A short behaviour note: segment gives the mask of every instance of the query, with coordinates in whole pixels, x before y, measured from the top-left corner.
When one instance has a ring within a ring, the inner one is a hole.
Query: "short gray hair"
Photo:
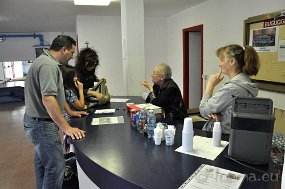
[[[169,65],[168,65],[164,63],[160,63],[162,64],[158,64],[157,67],[160,71],[160,73],[161,71],[163,75],[164,74],[166,79],[170,79],[172,75],[172,71]]]

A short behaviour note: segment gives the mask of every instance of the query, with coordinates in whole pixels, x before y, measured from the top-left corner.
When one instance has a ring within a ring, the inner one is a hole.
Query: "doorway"
[[[203,25],[196,26],[183,29],[183,96],[186,107],[191,111],[195,112],[199,112],[199,107],[200,101],[202,97],[203,91],[203,80],[202,76],[203,70]]]

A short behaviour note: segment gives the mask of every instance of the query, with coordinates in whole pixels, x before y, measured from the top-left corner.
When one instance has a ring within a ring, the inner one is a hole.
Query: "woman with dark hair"
[[[83,110],[87,108],[87,107],[85,104],[83,90],[83,84],[79,81],[78,80],[76,72],[73,66],[67,65],[63,65],[61,66],[63,81],[63,83],[65,91],[65,97],[66,101],[72,110],[76,111],[79,110]],[[65,117],[68,121],[70,120],[70,116],[64,112]]]
[[[94,82],[97,82],[101,80],[107,81],[103,78],[101,79],[96,76],[96,71],[99,65],[99,58],[97,52],[92,48],[87,47],[80,50],[79,55],[78,53],[77,60],[75,66],[77,72],[77,76],[79,80],[83,83],[84,95],[87,96],[92,96],[97,98],[99,102],[103,102],[106,101],[104,95],[97,91],[91,89],[94,85]]]
[[[211,75],[205,89],[204,95],[200,103],[199,109],[202,116],[209,119],[204,126],[204,130],[212,131],[213,123],[215,121],[221,122],[222,132],[226,134],[230,133],[231,120],[232,108],[232,104],[235,97],[256,97],[258,93],[258,89],[251,79],[250,76],[257,74],[260,66],[259,59],[257,52],[252,47],[248,46],[242,47],[238,45],[233,44],[219,48],[216,52],[217,56],[220,60],[219,64],[220,70],[217,74]],[[214,88],[218,84],[222,81],[224,77],[222,74],[227,75],[229,79],[224,85],[213,94]]]

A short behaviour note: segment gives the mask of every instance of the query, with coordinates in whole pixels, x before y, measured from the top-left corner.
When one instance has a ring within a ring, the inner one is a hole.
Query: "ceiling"
[[[17,32],[56,32],[60,31],[65,32],[70,32],[75,31],[76,15],[84,15],[107,16],[120,16],[120,0],[113,0],[108,7],[96,6],[76,6],[73,4],[73,0],[0,0],[0,33]],[[201,3],[208,0],[144,0],[145,17],[168,16],[177,13],[183,10]]]

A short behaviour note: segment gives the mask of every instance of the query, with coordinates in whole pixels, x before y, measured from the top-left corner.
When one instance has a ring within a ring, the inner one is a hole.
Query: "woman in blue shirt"
[[[83,110],[87,108],[87,107],[85,104],[83,90],[83,84],[78,80],[75,69],[72,66],[68,65],[62,65],[61,68],[62,72],[63,82],[65,92],[65,96],[66,102],[67,102],[71,109],[76,111],[79,110]],[[64,110],[64,115],[67,120],[70,121],[70,117]]]

